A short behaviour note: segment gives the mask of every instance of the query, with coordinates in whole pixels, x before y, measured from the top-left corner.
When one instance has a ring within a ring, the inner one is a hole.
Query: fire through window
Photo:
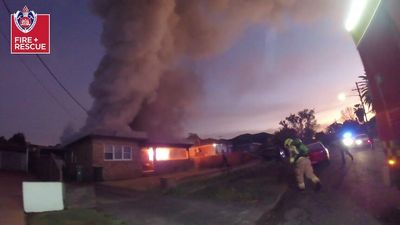
[[[154,160],[154,154],[156,154],[155,156],[155,160],[157,161],[178,160],[183,160],[188,159],[188,153],[185,148],[167,147],[149,147],[143,150],[147,153],[146,160],[153,162]]]
[[[155,157],[157,161],[169,160],[170,158],[170,150],[169,148],[159,147],[155,148],[155,149],[156,157]],[[147,152],[149,161],[153,161],[154,157],[154,148],[152,147],[151,147],[147,149]]]

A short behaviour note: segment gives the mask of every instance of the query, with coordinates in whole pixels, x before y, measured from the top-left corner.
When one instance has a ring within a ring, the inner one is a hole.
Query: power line
[[[25,67],[35,80],[44,90],[55,102],[57,104],[63,109],[65,113],[71,117],[73,119],[74,117],[64,105],[57,99],[43,83],[38,77],[38,76],[28,65],[25,61],[23,61],[21,57],[17,57],[17,58],[21,64]],[[3,32],[2,31],[0,32],[3,38],[9,43],[9,40]]]
[[[62,84],[49,67],[44,61],[38,54],[35,54],[35,55],[37,58],[46,69],[51,76],[52,76],[57,83],[65,92],[86,114],[88,114],[88,110],[78,101],[66,87]]]
[[[8,12],[10,14],[11,14],[11,10],[10,9],[6,3],[5,0],[2,0],[4,6]]]
[[[86,114],[88,114],[88,110],[75,98],[72,94],[61,82],[50,68],[45,62],[40,55],[36,54],[35,55],[39,61],[51,76],[61,88]],[[9,14],[11,14],[11,11],[7,4],[5,0],[2,0],[4,6]]]

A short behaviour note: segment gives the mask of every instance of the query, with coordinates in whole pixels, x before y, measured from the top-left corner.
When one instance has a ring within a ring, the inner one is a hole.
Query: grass
[[[124,223],[110,216],[102,214],[95,210],[91,209],[68,209],[70,210],[59,211],[40,213],[33,213],[28,215],[28,225],[124,225]]]
[[[223,175],[206,180],[196,181],[185,183],[180,185],[169,193],[174,195],[204,199],[223,201],[252,203],[255,202],[269,201],[273,196],[277,189],[283,188],[282,183],[282,176],[285,176],[283,171],[280,166],[268,164],[260,165],[242,170],[223,174]]]

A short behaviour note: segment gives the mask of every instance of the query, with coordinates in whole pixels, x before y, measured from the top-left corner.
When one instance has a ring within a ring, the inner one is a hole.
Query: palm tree
[[[359,82],[359,86],[361,94],[362,101],[366,104],[371,111],[375,111],[372,101],[372,98],[369,85],[368,79],[366,75],[362,75],[358,77],[362,80]]]
[[[360,123],[364,123],[365,121],[365,111],[361,104],[355,104],[353,110],[354,110],[354,114],[355,114],[357,118]]]

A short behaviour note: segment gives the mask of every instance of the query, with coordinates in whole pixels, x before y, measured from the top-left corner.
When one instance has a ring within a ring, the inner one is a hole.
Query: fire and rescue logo
[[[31,10],[26,6],[25,5],[21,12],[19,10],[15,13],[14,14],[14,20],[15,24],[20,31],[24,33],[28,33],[29,32],[34,28],[37,21],[37,14],[33,11]]]
[[[18,10],[10,15],[11,38],[10,42],[11,54],[50,54],[50,14],[38,14],[24,5],[22,11]]]

